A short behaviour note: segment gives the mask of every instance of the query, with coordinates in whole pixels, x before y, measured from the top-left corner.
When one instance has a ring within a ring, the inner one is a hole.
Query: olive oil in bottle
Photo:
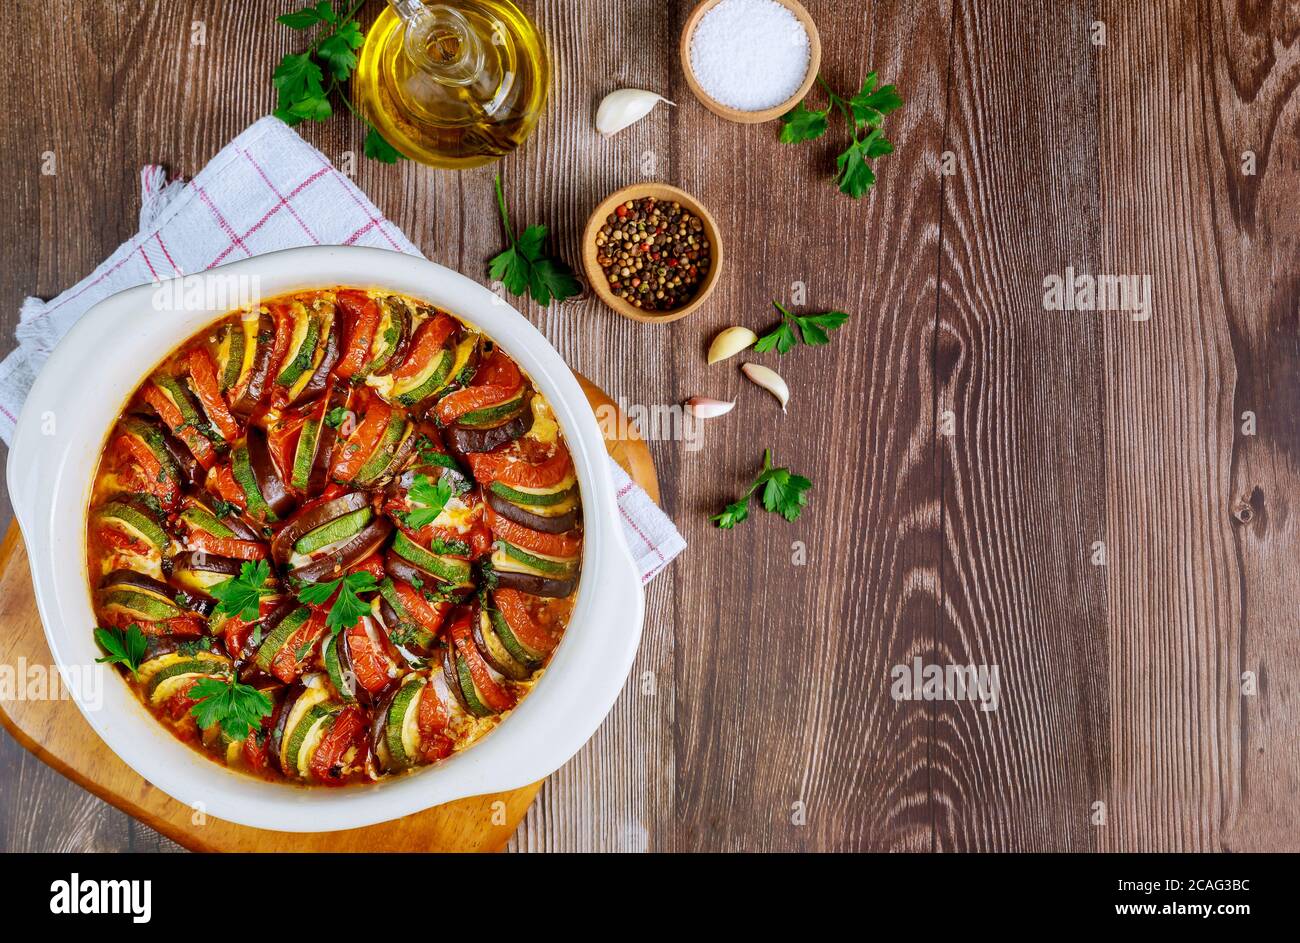
[[[545,42],[533,23],[509,0],[459,0],[443,4],[426,4],[418,0],[389,0],[389,8],[382,12],[367,35],[354,76],[353,97],[362,112],[394,147],[413,160],[438,168],[463,169],[494,161],[518,147],[531,133],[545,107],[551,71]]]

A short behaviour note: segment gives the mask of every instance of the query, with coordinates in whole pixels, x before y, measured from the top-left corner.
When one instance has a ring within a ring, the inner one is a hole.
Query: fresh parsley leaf
[[[489,276],[496,281],[500,281],[511,294],[522,296],[528,294],[542,307],[548,307],[554,301],[563,301],[581,293],[581,286],[573,272],[562,260],[546,255],[544,247],[548,231],[546,226],[536,225],[526,228],[518,237],[514,235],[505,202],[501,178],[498,173],[495,184],[499,212],[509,246],[489,261]]]
[[[187,691],[187,696],[196,701],[190,712],[196,719],[200,728],[206,729],[219,724],[226,734],[237,741],[247,737],[251,730],[261,725],[262,718],[272,713],[272,700],[266,693],[231,677],[227,679],[213,678],[201,678]]]
[[[265,585],[271,574],[269,563],[264,560],[254,562],[247,561],[241,564],[239,576],[228,579],[211,587],[210,592],[218,601],[217,611],[236,616],[249,623],[258,617],[261,598],[267,593]]]
[[[779,325],[756,342],[755,351],[768,352],[774,349],[780,354],[785,354],[800,343],[812,346],[819,346],[829,343],[828,331],[837,329],[849,319],[845,312],[834,311],[802,316],[795,315],[774,299],[774,304],[782,319]]]
[[[748,517],[748,506],[749,498],[748,496],[729,505],[720,513],[711,517],[710,520],[715,522],[722,529],[730,529]]]
[[[766,511],[779,514],[790,522],[797,520],[807,503],[807,493],[812,487],[811,481],[805,477],[793,474],[788,468],[773,467],[771,449],[766,449],[762,469],[743,497],[728,506],[720,513],[709,518],[721,529],[729,529],[748,518],[749,502],[753,495],[761,489],[760,501]]]
[[[860,90],[849,98],[839,95],[819,76],[818,81],[830,100],[827,109],[820,111],[809,108],[805,102],[800,103],[782,118],[781,142],[798,143],[819,138],[827,131],[831,111],[840,111],[851,132],[851,142],[837,155],[835,180],[840,191],[856,199],[862,198],[878,179],[868,162],[893,152],[893,146],[884,136],[880,128],[886,115],[902,107],[903,101],[894,84],[877,87],[878,75],[874,70],[868,73]]]
[[[126,630],[115,628],[96,628],[93,636],[107,655],[96,659],[96,663],[111,664],[121,664],[138,677],[138,671],[144,659],[147,646],[147,639],[137,624],[130,624]]]
[[[804,102],[800,102],[794,109],[782,116],[781,143],[799,143],[821,137],[828,129],[830,108],[820,111],[809,109]]]
[[[885,115],[900,108],[904,102],[893,84],[876,89],[878,74],[873,70],[865,77],[862,89],[848,101],[856,123],[860,126],[878,127],[883,121]]]
[[[215,516],[220,520],[239,513],[238,505],[219,499],[212,500],[212,508]]]
[[[401,152],[387,141],[372,124],[365,139],[363,149],[366,156],[384,163],[393,164],[405,157]]]
[[[371,611],[370,603],[360,600],[358,594],[375,590],[379,586],[372,572],[362,570],[335,580],[305,585],[297,594],[298,600],[309,605],[322,606],[338,591],[326,619],[326,625],[333,634],[356,625],[360,619]]]
[[[297,31],[317,29],[307,51],[285,55],[273,73],[272,82],[277,91],[277,106],[273,114],[292,126],[304,120],[327,121],[333,114],[332,95],[350,78],[358,63],[357,50],[364,44],[364,35],[355,15],[362,4],[359,0],[353,4],[346,14],[340,14],[329,0],[322,0],[314,5],[277,17],[277,22]],[[364,144],[364,154],[383,163],[393,163],[404,156],[367,121],[368,132]],[[344,89],[340,99],[349,111],[363,121]]]
[[[339,406],[328,411],[324,417],[325,424],[331,428],[338,429],[344,422],[347,419],[348,411],[345,407]]]
[[[404,522],[415,530],[433,523],[440,515],[452,496],[452,489],[449,483],[441,476],[435,484],[427,475],[420,474],[415,476],[411,487],[408,492],[408,500],[416,507],[405,515]]]

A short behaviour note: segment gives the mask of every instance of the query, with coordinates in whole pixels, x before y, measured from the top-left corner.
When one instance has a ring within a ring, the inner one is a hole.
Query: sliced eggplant
[[[518,681],[526,680],[533,672],[532,667],[519,659],[513,654],[499,635],[490,609],[480,603],[475,605],[472,620],[473,635],[476,647],[491,667],[506,678]]]
[[[256,330],[252,335],[253,347],[251,355],[245,350],[245,356],[252,359],[245,380],[241,380],[242,385],[234,388],[239,392],[232,404],[232,411],[240,416],[247,417],[259,407],[268,389],[271,376],[275,331],[275,321],[264,308],[259,313],[256,323]]]
[[[498,426],[487,428],[462,428],[453,424],[444,431],[449,447],[454,454],[482,453],[492,451],[525,435],[531,428],[534,416],[532,410],[528,409]]]
[[[248,426],[246,447],[249,462],[257,488],[262,500],[272,513],[271,520],[281,519],[291,512],[297,502],[282,475],[275,465],[270,453],[266,435],[261,429],[255,426]]]
[[[280,565],[286,564],[294,553],[294,545],[309,533],[327,525],[334,520],[367,507],[369,503],[369,496],[362,492],[352,492],[318,505],[304,509],[290,519],[277,534],[271,545],[272,557]]]
[[[386,517],[377,517],[346,543],[321,558],[291,571],[289,575],[292,580],[307,583],[315,583],[338,578],[348,568],[376,551],[392,533],[393,525]]]
[[[565,579],[553,579],[536,575],[502,571],[495,572],[498,587],[518,590],[532,595],[553,598],[562,598],[570,596],[576,587],[577,578]]]
[[[251,541],[262,540],[261,536],[240,519],[235,513],[221,512],[215,499],[206,490],[195,490],[186,496],[186,506],[179,516],[189,527],[223,538]]]
[[[513,503],[488,488],[484,492],[488,505],[497,513],[516,524],[541,532],[555,534],[566,533],[574,528],[578,522],[579,508],[576,506],[557,516],[545,517],[531,512],[520,506]]]
[[[297,405],[310,402],[320,397],[325,392],[329,376],[340,356],[341,345],[339,320],[334,302],[322,299],[313,306],[312,315],[319,327],[319,337],[311,354],[308,368],[296,382],[290,386],[289,405]]]
[[[390,366],[401,362],[409,346],[413,332],[413,315],[405,301],[395,296],[388,296],[381,301],[382,314],[372,342],[369,361],[356,376],[353,381],[374,374],[383,374]]]

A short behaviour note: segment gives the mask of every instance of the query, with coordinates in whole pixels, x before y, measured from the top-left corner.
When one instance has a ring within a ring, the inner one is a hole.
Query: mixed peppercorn
[[[675,202],[665,202],[647,197],[622,203],[608,217],[596,237],[597,258],[613,294],[638,308],[650,311],[669,311],[682,307],[694,297],[708,274],[711,264],[711,247],[701,219]]]

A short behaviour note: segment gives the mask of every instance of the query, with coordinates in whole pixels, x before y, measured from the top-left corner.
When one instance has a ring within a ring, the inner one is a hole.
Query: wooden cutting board
[[[189,849],[197,851],[500,851],[519,824],[542,782],[509,792],[474,797],[442,805],[395,821],[359,829],[325,833],[288,833],[255,829],[197,815],[193,809],[170,798],[134,772],[99,739],[70,699],[0,700],[0,721],[15,739],[43,761],[79,785]],[[49,677],[57,675],[37,611],[30,579],[27,556],[17,525],[12,523],[0,546],[0,665],[12,666],[21,678],[35,665]],[[611,455],[658,503],[658,483],[648,446],[637,437],[613,440],[605,422],[606,446]],[[593,407],[618,407],[598,388],[581,376],[577,377]]]

